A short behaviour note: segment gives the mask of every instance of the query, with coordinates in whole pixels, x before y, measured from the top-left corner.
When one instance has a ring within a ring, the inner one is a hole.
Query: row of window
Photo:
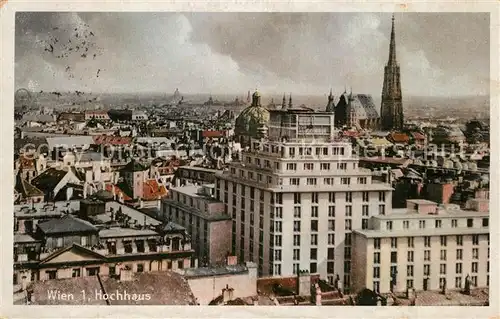
[[[461,276],[457,276],[456,278],[455,276],[455,288],[458,289],[463,288],[463,284],[464,280]],[[373,281],[373,290],[378,293],[380,293],[380,280],[377,279]],[[406,287],[409,289],[414,288],[414,280],[412,279],[407,279],[406,282]],[[444,278],[439,278],[439,285],[440,289],[442,289],[447,285],[446,283],[446,279]],[[478,277],[476,276],[471,276],[471,282],[472,286],[477,286],[477,281]],[[424,288],[429,286],[429,280],[430,279],[427,278],[423,279],[423,284]],[[489,285],[489,274],[487,277],[487,285]]]
[[[456,249],[455,260],[463,260],[463,249]],[[479,248],[472,248],[472,259],[476,260],[479,259]],[[380,252],[374,252],[374,264],[380,264],[381,257]],[[447,261],[447,250],[440,250],[440,261]],[[407,262],[414,262],[414,251],[407,251]],[[424,250],[424,261],[431,261],[431,250]],[[397,256],[397,251],[393,251],[391,254],[391,263],[398,263]],[[489,257],[489,247],[488,250],[488,259]]]
[[[455,241],[458,247],[463,245],[463,239],[464,235],[455,235]],[[373,242],[374,246],[374,249],[380,249],[381,245],[381,238],[374,238]],[[424,247],[431,247],[431,236],[424,236]],[[440,242],[441,246],[447,246],[448,237],[452,236],[440,236]],[[413,249],[414,245],[414,237],[407,237],[407,246]],[[391,248],[397,248],[398,242],[398,238],[395,237],[391,237]],[[472,235],[472,245],[479,245],[479,235]],[[488,242],[489,240],[489,234],[488,236]]]
[[[437,219],[435,220],[434,221],[434,227],[437,228],[442,228],[442,221],[441,219]],[[468,217],[467,222],[467,227],[469,228],[473,228],[474,226],[474,219]],[[489,218],[482,218],[482,226],[484,227],[488,227],[489,223]],[[403,229],[409,229],[410,227],[410,221],[408,220],[404,220],[403,223]],[[419,223],[419,228],[421,229],[425,229],[426,227],[426,220],[420,220]],[[387,221],[386,224],[386,229],[388,230],[392,230],[393,228],[393,221]],[[451,222],[451,227],[453,228],[457,228],[458,226],[458,220],[456,219],[452,219]]]

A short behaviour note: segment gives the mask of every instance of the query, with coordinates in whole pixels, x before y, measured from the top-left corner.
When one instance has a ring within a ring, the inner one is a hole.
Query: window
[[[328,216],[331,217],[335,217],[335,206],[329,206],[328,209]]]
[[[424,229],[425,227],[425,220],[420,220],[419,223],[419,227],[420,229]]]
[[[477,273],[478,271],[478,262],[472,262],[472,266],[471,269],[472,273]]]
[[[380,264],[380,254],[379,252],[375,252],[374,255],[374,264]]]
[[[345,230],[351,230],[352,228],[352,223],[351,219],[346,219],[345,222]]]
[[[391,263],[397,263],[397,253],[398,252],[395,251],[391,252]]]
[[[282,222],[280,221],[276,221],[275,224],[275,231],[278,232],[282,232]]]
[[[293,249],[293,260],[297,261],[300,260],[300,249]]]
[[[299,206],[295,206],[294,209],[294,218],[301,218],[301,207]]]
[[[487,218],[483,218],[482,221],[482,226],[484,227],[488,227],[489,225],[489,219]]]
[[[87,246],[87,237],[85,236],[81,236],[81,246],[85,246],[83,247]]]
[[[318,218],[318,206],[312,206],[311,209],[311,217],[314,218]]]
[[[462,272],[462,263],[456,263],[456,272],[457,274],[461,274]]]
[[[142,264],[137,264],[137,272],[140,273],[144,271],[144,265]]]
[[[335,203],[335,193],[331,192],[329,194],[329,202],[331,203]]]
[[[63,239],[62,237],[58,237],[57,239],[56,246],[57,247],[59,248],[63,246]]]
[[[380,293],[380,282],[378,281],[373,281],[373,288],[374,292],[379,293]]]
[[[424,267],[424,276],[430,276],[430,266],[429,264],[425,264]]]
[[[294,221],[294,231],[296,232],[300,232],[301,230],[301,222],[299,221]]]
[[[310,259],[312,260],[316,260],[317,258],[317,248],[311,248],[310,251]]]
[[[326,185],[334,185],[334,178],[324,178],[324,182],[322,182]]]
[[[333,231],[335,230],[335,220],[333,219],[329,219],[328,222],[328,230]]]
[[[447,244],[447,237],[445,236],[440,236],[441,247],[442,246],[446,246]]]
[[[441,228],[442,225],[442,221],[440,220],[435,220],[435,228]]]
[[[318,203],[319,201],[319,194],[317,193],[312,193],[312,203]]]
[[[477,276],[471,276],[472,286],[477,287]]]
[[[294,263],[293,266],[293,274],[298,274],[299,272],[299,267],[300,267],[298,263]]]
[[[410,289],[414,287],[414,283],[413,279],[408,279],[407,282],[407,288]]]
[[[392,237],[391,240],[391,248],[397,248],[397,239],[396,237]]]
[[[335,243],[335,234],[331,233],[329,234],[328,235],[328,245],[334,245]]]
[[[330,246],[327,250],[327,258],[328,260],[332,260],[335,259],[334,255],[335,249],[331,247]]]
[[[479,236],[477,235],[473,235],[472,238],[473,245],[478,245],[479,243]]]
[[[351,269],[351,262],[349,261],[344,261],[344,271],[345,273],[349,273]]]
[[[458,260],[462,260],[463,258],[463,250],[461,249],[457,249],[456,252],[456,259]]]
[[[274,267],[274,274],[280,276],[281,274],[281,264],[275,264]]]
[[[364,229],[368,229],[368,219],[362,219],[362,227],[363,231]]]
[[[473,219],[469,218],[471,219],[467,219],[467,227],[472,228],[473,226]]]
[[[456,277],[455,280],[455,288],[461,288],[462,286],[462,277]]]
[[[290,178],[290,185],[294,185],[296,186],[300,185],[300,178]]]
[[[430,261],[431,259],[430,250],[425,250],[424,253],[424,261]]]
[[[446,264],[440,264],[440,274],[446,274]]]
[[[454,228],[458,227],[458,223],[457,219],[452,219],[451,224],[453,228]]]
[[[313,274],[317,272],[317,263],[313,262],[315,263],[310,263],[310,273]]]
[[[407,276],[409,277],[413,277],[414,273],[414,266],[412,265],[408,265],[407,268]]]
[[[307,178],[307,185],[317,185],[317,179],[315,178]]]
[[[379,201],[384,202],[385,202],[385,192],[379,192]]]
[[[403,221],[403,229],[408,229],[409,227],[409,221]]]
[[[441,250],[440,253],[440,260],[445,261],[446,261],[447,257],[447,253],[446,255],[447,251],[445,250]]]
[[[311,231],[318,231],[318,220],[311,220]]]
[[[350,246],[352,242],[352,234],[350,233],[346,233],[345,236],[344,244],[347,246]]]
[[[473,248],[472,251],[472,258],[474,259],[478,259],[479,257],[479,249],[477,248]]]
[[[293,238],[293,242],[294,246],[300,246],[300,235],[294,235]]]
[[[344,250],[344,259],[349,260],[347,259],[351,259],[351,247],[345,247]]]
[[[320,169],[323,170],[330,170],[330,163],[321,163],[320,165]]]
[[[280,235],[275,235],[275,246],[281,246],[282,244],[282,236]]]
[[[329,261],[328,263],[327,261],[327,273],[329,274],[333,274],[335,272],[334,269],[334,262]],[[331,284],[333,284],[333,276],[329,276],[331,279]]]
[[[374,249],[380,249],[380,245],[381,243],[380,238],[374,238]]]
[[[304,163],[304,170],[313,170],[314,164],[312,163]]]
[[[456,238],[456,242],[458,246],[462,246],[463,244],[463,236],[461,235],[457,235]]]
[[[344,185],[350,185],[350,178],[341,178],[341,184]]]
[[[352,202],[352,193],[350,192],[346,192],[345,195],[346,202]]]
[[[440,278],[439,281],[439,288],[441,289],[445,288],[446,282],[446,278],[442,277],[444,278]]]
[[[373,278],[380,278],[380,267],[373,267]]]
[[[424,239],[424,246],[427,247],[431,247],[431,238],[429,236],[425,236]]]
[[[387,220],[386,225],[387,230],[392,230],[392,225],[393,225],[392,221],[388,221]]]
[[[301,202],[301,194],[299,193],[294,193],[294,204],[300,204]]]
[[[358,184],[367,184],[367,178],[365,177],[362,177],[358,178]]]
[[[79,277],[81,276],[81,272],[79,268],[76,268],[72,270],[72,277]],[[112,275],[114,274],[109,274]]]
[[[414,248],[414,237],[408,237],[407,242],[409,248]]]
[[[379,205],[379,214],[381,215],[385,215],[385,205]]]
[[[287,163],[287,170],[296,171],[297,167],[296,163]]]
[[[363,205],[362,208],[362,216],[369,216],[369,206],[367,205]]]
[[[363,202],[368,202],[369,200],[369,192],[363,192],[362,194],[362,198]]]
[[[414,252],[412,251],[408,251],[407,254],[408,255],[407,260],[409,262],[413,262],[414,260]]]
[[[346,206],[346,216],[348,217],[352,216],[352,206]]]
[[[275,251],[274,249],[274,260],[277,261],[281,261],[282,255],[282,253],[280,249],[276,249]]]
[[[317,245],[318,239],[318,235],[316,234],[311,234],[311,245]]]

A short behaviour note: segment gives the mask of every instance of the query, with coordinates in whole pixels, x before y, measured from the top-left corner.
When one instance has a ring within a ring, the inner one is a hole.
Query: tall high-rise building
[[[392,187],[372,181],[371,171],[358,167],[358,160],[352,153],[351,143],[337,140],[334,125],[334,115],[330,112],[318,112],[295,109],[270,111],[268,138],[264,140],[253,140],[248,150],[243,151],[239,161],[230,163],[228,169],[216,175],[216,197],[225,204],[227,213],[232,217],[232,252],[241,262],[250,261],[257,263],[259,276],[289,277],[296,276],[299,271],[307,271],[333,283],[338,274],[345,288],[349,290],[351,265],[351,229],[367,229],[370,216],[387,213],[391,208]]]
[[[382,92],[381,115],[381,128],[384,130],[400,130],[403,128],[404,118],[402,102],[401,84],[400,77],[400,67],[396,59],[395,27],[394,26],[394,16],[393,14],[389,56],[388,62],[385,67],[383,88]]]

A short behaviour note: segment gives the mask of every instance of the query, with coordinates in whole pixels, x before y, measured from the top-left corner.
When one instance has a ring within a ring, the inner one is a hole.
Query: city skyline
[[[34,91],[45,90],[86,90],[94,92],[138,92],[171,92],[178,87],[185,93],[198,92],[219,94],[229,90],[240,93],[256,88],[272,93],[289,92],[300,95],[328,92],[332,87],[335,93],[347,89],[376,96],[380,95],[383,78],[383,67],[387,60],[390,33],[391,13],[183,13],[18,13],[16,17],[16,57],[15,78],[16,88],[24,87]],[[401,68],[402,88],[406,94],[420,96],[489,95],[489,15],[485,13],[396,13],[398,57]],[[46,48],[49,35],[65,41],[70,38],[68,34],[79,30],[86,24],[86,32],[95,34],[93,42],[97,57],[83,59],[79,53],[58,59]],[[150,31],[162,29],[166,32],[155,32],[152,37]],[[65,72],[69,66],[72,73]],[[434,29],[443,30],[438,33]]]

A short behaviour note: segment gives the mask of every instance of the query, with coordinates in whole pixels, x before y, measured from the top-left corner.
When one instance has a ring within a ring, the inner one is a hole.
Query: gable
[[[73,262],[90,261],[100,261],[105,259],[105,257],[95,252],[89,250],[83,247],[73,245],[70,249],[63,249],[63,252],[53,254],[52,256],[48,256],[45,260],[41,261],[42,264],[71,263]]]

